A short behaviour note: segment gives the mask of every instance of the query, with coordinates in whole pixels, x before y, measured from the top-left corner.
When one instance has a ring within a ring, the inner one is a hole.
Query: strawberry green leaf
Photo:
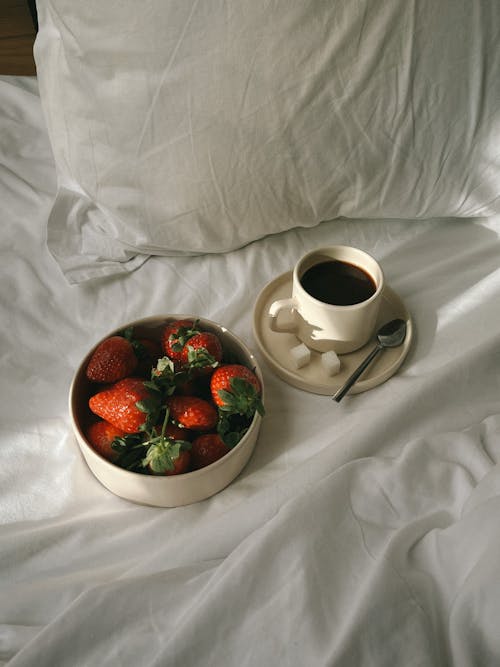
[[[145,360],[149,358],[150,354],[147,348],[144,344],[137,340],[131,340],[132,347],[136,356],[139,361]]]
[[[188,363],[189,367],[194,368],[205,368],[210,367],[215,368],[219,365],[217,360],[209,353],[207,349],[202,347],[194,348],[187,343],[188,357]]]
[[[251,422],[251,418],[245,417],[236,413],[231,414],[221,411],[219,414],[219,418],[217,426],[217,431],[221,438],[229,448],[233,448],[241,439],[246,433]]]
[[[174,364],[172,360],[167,356],[165,356],[157,360],[157,366],[156,368],[159,373],[167,374],[171,373],[172,375],[174,372]]]
[[[152,386],[158,391],[164,395],[171,395],[175,390],[175,368],[172,360],[165,356],[157,361],[156,367],[152,369],[151,376],[151,380],[145,383],[147,387]]]
[[[173,470],[175,466],[175,460],[179,457],[180,452],[191,447],[191,442],[175,440],[161,436],[152,443],[147,450],[146,456],[142,461],[143,467],[149,467],[153,473],[161,474],[168,470]]]
[[[176,442],[169,442],[164,439],[160,439],[160,441],[151,445],[147,451],[146,457],[143,459],[142,463],[144,467],[148,467],[155,473],[160,473],[174,469],[174,459],[178,457],[180,452],[180,445]]]
[[[161,390],[157,383],[153,381],[147,380],[144,381],[144,386],[150,390],[154,392],[161,392]]]
[[[218,395],[223,403],[219,409],[226,412],[239,414],[251,417],[257,411],[262,417],[264,414],[264,408],[259,394],[249,382],[242,378],[235,377],[230,380],[231,387],[230,391],[224,389],[218,390]]]
[[[138,472],[144,472],[142,465],[142,460],[144,453],[143,435],[139,434],[129,434],[119,438],[115,438],[111,446],[118,454],[117,459],[113,462],[117,465],[128,470]]]
[[[200,332],[198,325],[199,320],[196,320],[192,326],[184,327],[179,327],[177,331],[169,335],[169,340],[172,344],[172,349],[177,352],[180,352],[189,339]]]
[[[133,339],[133,335],[134,331],[133,327],[128,327],[121,331],[118,335],[120,336],[132,343]]]
[[[135,403],[136,407],[142,412],[146,414],[152,414],[158,411],[160,404],[160,402],[157,397],[151,396]]]

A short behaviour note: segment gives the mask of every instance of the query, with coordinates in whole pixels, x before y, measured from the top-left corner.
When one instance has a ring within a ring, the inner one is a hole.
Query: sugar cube
[[[340,370],[341,364],[340,360],[336,353],[332,350],[330,350],[321,354],[321,362],[324,369],[329,376],[332,376],[338,374]]]
[[[297,369],[298,369],[306,365],[310,362],[311,354],[310,350],[306,346],[306,345],[302,343],[290,349],[294,363]]]

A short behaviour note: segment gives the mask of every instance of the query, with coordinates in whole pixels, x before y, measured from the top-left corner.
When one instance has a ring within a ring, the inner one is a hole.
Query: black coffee
[[[347,306],[363,302],[372,296],[376,290],[376,285],[372,277],[362,269],[347,262],[336,260],[327,260],[314,265],[305,272],[300,281],[304,289],[313,297],[325,303],[333,305]]]

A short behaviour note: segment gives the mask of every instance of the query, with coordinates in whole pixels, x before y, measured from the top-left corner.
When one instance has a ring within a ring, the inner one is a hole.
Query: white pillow
[[[59,189],[48,224],[48,246],[72,283],[137,267],[150,254],[170,255],[223,252],[295,226],[311,226],[332,218],[484,216],[500,212],[500,75],[500,52],[495,31],[500,22],[499,0],[356,1],[246,0],[186,2],[179,0],[121,0],[119,4],[96,0],[38,0],[40,27],[35,47],[40,93],[58,171]]]

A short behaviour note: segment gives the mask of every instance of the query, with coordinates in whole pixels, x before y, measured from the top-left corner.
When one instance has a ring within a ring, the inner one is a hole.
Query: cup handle
[[[281,312],[286,309],[291,310],[296,306],[296,302],[293,297],[274,301],[269,308],[268,314],[270,319],[269,324],[271,330],[277,332],[291,332],[295,330],[295,324],[291,323],[287,326],[282,323],[278,323],[278,317]]]

